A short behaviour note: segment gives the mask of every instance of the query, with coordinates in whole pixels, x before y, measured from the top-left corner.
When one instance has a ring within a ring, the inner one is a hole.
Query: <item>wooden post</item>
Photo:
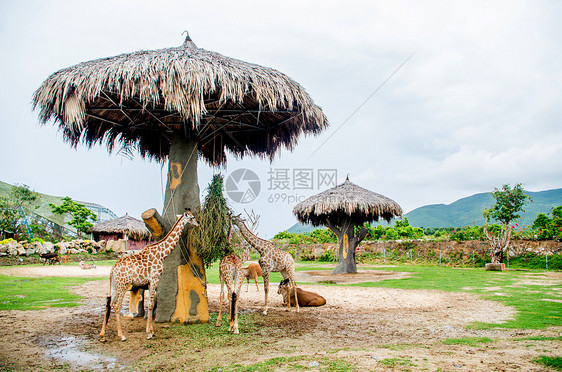
[[[157,241],[165,237],[169,229],[169,224],[166,223],[162,217],[154,207],[142,213],[142,217],[144,221],[146,226],[152,234]]]

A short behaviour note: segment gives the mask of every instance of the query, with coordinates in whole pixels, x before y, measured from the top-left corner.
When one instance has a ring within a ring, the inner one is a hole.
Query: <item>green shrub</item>
[[[336,258],[333,252],[329,250],[326,250],[323,254],[319,256],[318,260],[324,262],[335,262],[336,260]]]
[[[545,269],[547,265],[547,255],[539,255],[529,252],[519,257],[510,257],[509,262],[510,268],[516,268],[539,269]],[[548,254],[548,270],[562,270],[562,255],[558,254]]]
[[[5,245],[11,242],[15,242],[17,241],[12,238],[8,238],[0,241],[0,245]]]

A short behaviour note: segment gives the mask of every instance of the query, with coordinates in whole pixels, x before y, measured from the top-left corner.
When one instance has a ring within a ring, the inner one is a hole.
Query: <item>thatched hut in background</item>
[[[344,183],[321,193],[308,198],[294,207],[293,212],[301,223],[309,223],[315,226],[326,225],[338,237],[339,245],[339,265],[333,270],[333,274],[357,272],[355,256],[357,247],[369,231],[363,225],[367,223],[378,221],[381,217],[388,222],[393,218],[402,216],[402,209],[395,201],[380,194],[368,190],[354,184],[347,178]],[[355,231],[357,227],[362,227],[359,231]]]
[[[122,250],[118,248],[121,245],[123,250],[139,250],[154,242],[152,235],[147,228],[143,221],[137,219],[126,214],[124,216],[100,223],[95,224],[91,231],[95,241],[101,241],[103,240],[108,242],[108,247],[115,247],[117,248],[111,248],[115,251]],[[110,244],[111,241],[120,242],[120,244]]]

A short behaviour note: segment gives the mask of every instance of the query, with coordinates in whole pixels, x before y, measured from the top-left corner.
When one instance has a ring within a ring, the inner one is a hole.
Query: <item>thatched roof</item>
[[[141,51],[85,62],[59,71],[51,75],[33,95],[33,108],[40,108],[39,119],[43,124],[52,119],[60,127],[65,139],[74,146],[81,142],[91,146],[98,143],[105,143],[109,150],[138,148],[142,156],[163,161],[168,156],[172,135],[179,134],[198,141],[199,154],[212,164],[220,164],[226,160],[225,148],[238,156],[249,154],[272,157],[281,146],[292,150],[300,134],[316,134],[328,126],[328,122],[322,111],[298,83],[276,70],[245,62],[197,47],[188,36],[182,46],[150,51]]]
[[[107,233],[111,234],[118,233],[118,234],[125,233],[130,238],[137,240],[147,240],[153,237],[152,235],[146,227],[143,221],[137,219],[126,214],[126,215],[115,219],[95,224],[91,231],[97,233]]]
[[[365,189],[354,184],[347,179],[344,183],[308,198],[294,207],[293,212],[301,223],[310,223],[315,226],[325,225],[328,218],[334,225],[339,225],[346,220],[351,220],[356,225],[361,225],[366,222],[378,221],[381,217],[388,221],[395,217],[401,216],[403,212],[400,206],[394,201],[380,194]]]

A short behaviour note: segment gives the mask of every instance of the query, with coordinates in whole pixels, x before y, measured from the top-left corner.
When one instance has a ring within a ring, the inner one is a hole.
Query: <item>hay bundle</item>
[[[228,214],[229,210],[223,194],[223,178],[219,175],[215,175],[208,187],[208,193],[204,201],[203,207],[198,219],[200,225],[193,230],[192,235],[192,243],[203,260],[207,267],[224,256],[233,251],[228,241],[229,219]]]

